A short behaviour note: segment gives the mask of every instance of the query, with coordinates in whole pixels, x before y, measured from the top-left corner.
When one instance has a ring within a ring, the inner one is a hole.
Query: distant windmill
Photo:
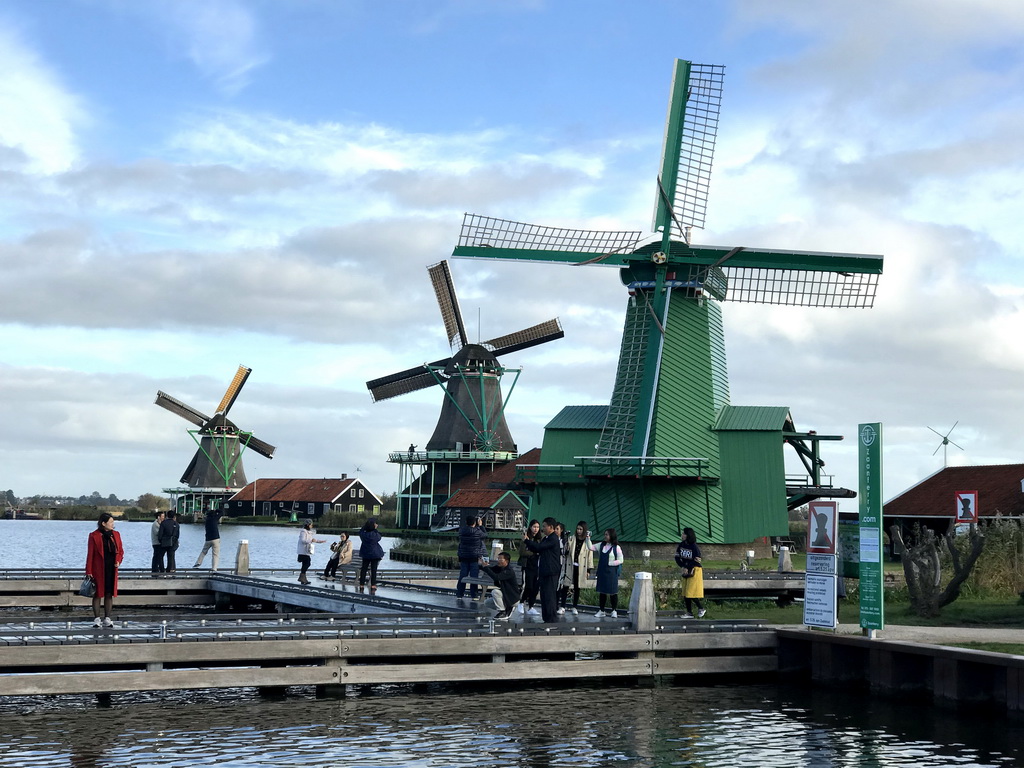
[[[273,457],[275,447],[253,436],[251,432],[241,430],[226,417],[252,370],[240,365],[212,418],[162,391],[157,392],[156,404],[178,415],[197,426],[199,430],[188,430],[199,447],[181,478],[181,482],[192,488],[216,487],[240,488],[247,485],[241,459],[243,449],[249,448],[269,459]]]
[[[930,427],[927,428],[930,430],[941,438],[941,442],[933,453],[933,456],[937,454],[939,449],[943,449],[943,467],[947,467],[947,455],[948,445],[952,444],[955,447],[961,450],[965,450],[949,438],[952,432],[958,424],[957,420],[945,435]]]

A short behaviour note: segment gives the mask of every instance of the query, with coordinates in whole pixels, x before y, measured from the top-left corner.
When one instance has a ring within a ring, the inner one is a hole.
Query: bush
[[[331,511],[324,514],[317,522],[317,527],[354,531],[360,529],[370,517],[376,517],[380,528],[393,528],[395,523],[396,515],[395,510],[385,510],[375,515],[367,512]]]
[[[1024,534],[1019,521],[995,518],[978,524],[985,539],[984,549],[962,589],[963,597],[1011,597],[1019,594],[1024,587]],[[969,536],[959,535],[953,540],[962,559],[970,549]],[[952,568],[949,553],[943,549],[942,565],[944,570]]]

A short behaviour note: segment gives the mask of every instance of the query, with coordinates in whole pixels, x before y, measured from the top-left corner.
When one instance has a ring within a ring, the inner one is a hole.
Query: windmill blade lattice
[[[251,373],[251,369],[244,366],[240,365],[226,391],[218,407],[216,412],[226,415],[237,398],[248,377]]]
[[[517,332],[482,342],[482,346],[491,350],[496,357],[538,345],[564,337],[564,332],[558,319],[556,318]]]
[[[423,365],[367,382],[366,386],[370,392],[374,402],[388,399],[413,392],[433,386],[438,383],[438,379],[430,369],[444,369],[452,358],[447,358],[427,365]],[[437,376],[444,377],[443,371],[437,371]]]
[[[447,260],[429,267],[428,271],[433,285],[445,327],[449,344],[454,348],[455,340],[460,340],[459,348],[464,347],[468,341],[451,274]]]
[[[668,230],[689,241],[686,227],[704,228],[710,179],[724,79],[724,66],[696,64],[678,59],[675,65],[662,154],[662,167],[658,184],[653,228],[656,232]]]
[[[597,259],[606,255],[632,251],[638,244],[642,234],[639,230],[627,231],[605,231],[574,229],[530,224],[474,214],[465,213],[458,243],[458,247],[471,249],[477,258],[488,258],[488,249],[507,249],[537,252],[532,260],[574,263],[587,259]],[[531,255],[523,254],[515,257],[520,260],[531,260]],[[495,251],[495,258],[503,258]]]
[[[161,391],[158,392],[154,403],[178,415],[197,426],[202,427],[209,422],[211,418],[179,400]]]

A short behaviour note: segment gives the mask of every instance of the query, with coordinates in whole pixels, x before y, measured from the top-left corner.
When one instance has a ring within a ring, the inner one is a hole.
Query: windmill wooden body
[[[409,450],[391,453],[388,461],[401,465],[398,524],[414,527],[429,527],[433,509],[450,496],[456,482],[470,473],[516,458],[517,447],[505,420],[507,397],[502,395],[502,376],[510,373],[515,377],[509,391],[513,388],[521,369],[505,368],[498,357],[564,337],[558,318],[512,333],[477,343],[469,342],[448,263],[443,261],[428,268],[445,327],[446,335],[453,353],[450,357],[427,363],[367,382],[373,401],[379,401],[440,385],[445,395],[435,429],[424,451]]]
[[[594,455],[572,456],[572,468],[538,467],[533,478],[537,484],[533,516],[551,511],[564,520],[584,511],[593,528],[616,527],[622,540],[642,542],[674,541],[687,525],[703,533],[704,541],[748,541],[756,536],[786,534],[786,508],[817,497],[853,495],[849,490],[831,488],[822,482],[817,442],[827,437],[796,432],[787,408],[739,408],[730,406],[720,303],[737,301],[813,307],[871,307],[882,266],[881,256],[695,245],[691,241],[691,229],[703,227],[725,68],[676,60],[654,218],[655,241],[640,246],[641,231],[596,232],[528,224],[467,214],[453,256],[617,267],[629,294],[615,383]],[[810,476],[797,486],[786,486],[782,444],[794,445]],[[565,462],[564,454],[551,463]]]

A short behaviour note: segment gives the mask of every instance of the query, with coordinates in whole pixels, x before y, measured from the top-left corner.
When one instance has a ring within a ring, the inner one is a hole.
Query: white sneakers
[[[574,608],[571,609],[572,614],[574,615],[578,615],[578,609],[574,607]]]
[[[526,610],[524,605],[522,603],[518,603],[517,605],[517,609],[520,614],[525,614]]]
[[[541,615],[541,612],[535,607],[531,607],[527,612],[528,615]]]
[[[595,613],[595,618],[602,618],[607,615],[606,614],[603,610],[600,610]]]
[[[101,628],[103,627],[103,623],[101,618],[96,616],[93,622],[93,626],[96,628]]]
[[[566,609],[561,607],[557,609],[556,614],[561,615],[565,614],[566,610]]]
[[[702,608],[698,610],[697,618],[702,618],[704,617],[706,613],[706,609]]]
[[[616,610],[612,610],[610,614],[610,617],[613,618],[618,618],[618,615]]]
[[[684,612],[681,616],[680,618],[685,619],[693,619],[694,617],[693,615],[688,612]]]
[[[103,628],[113,628],[114,624],[110,617],[103,617]]]

